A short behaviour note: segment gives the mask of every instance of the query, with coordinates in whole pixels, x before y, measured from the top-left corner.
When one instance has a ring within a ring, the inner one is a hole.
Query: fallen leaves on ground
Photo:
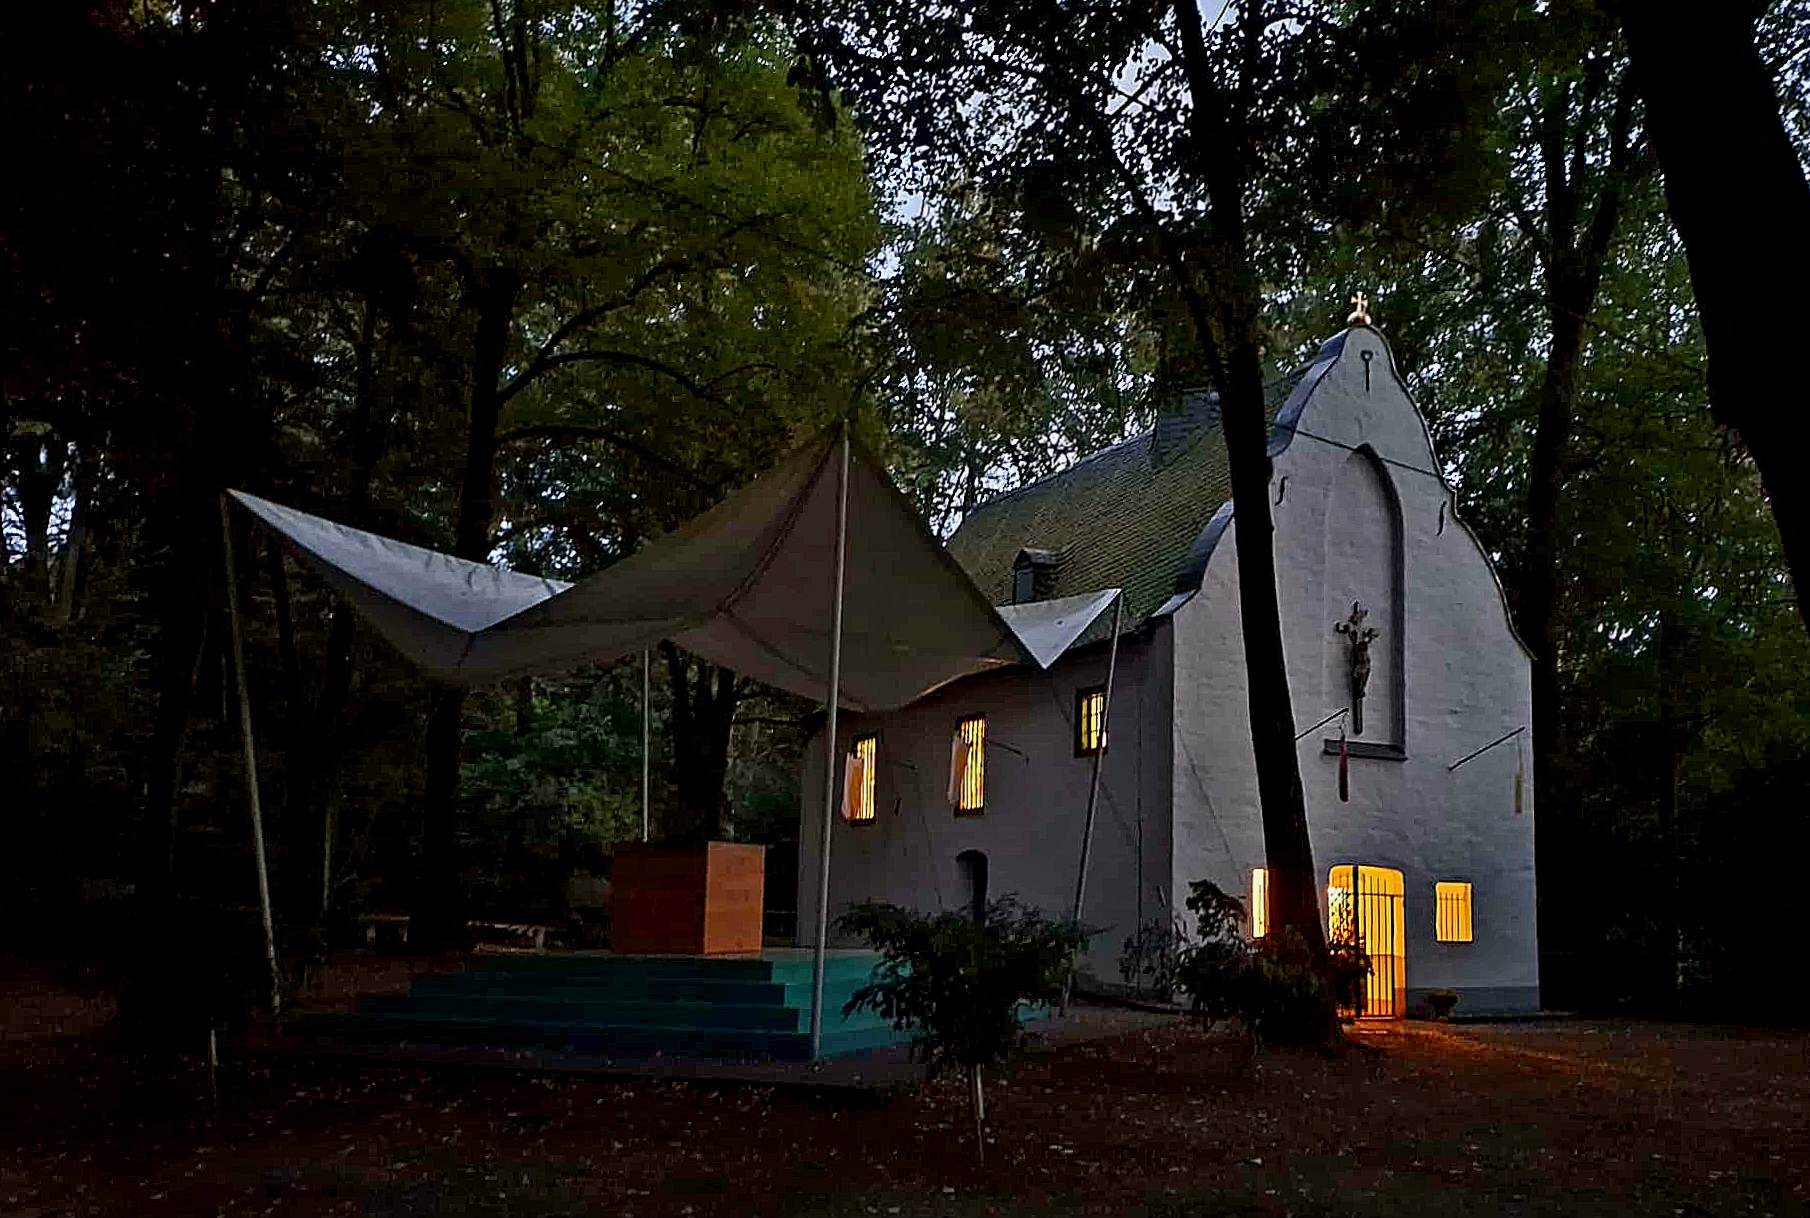
[[[1041,1053],[989,1084],[988,1164],[976,1167],[963,1089],[953,1082],[872,1093],[264,1058],[228,1061],[213,1107],[199,1056],[156,1068],[109,1052],[94,1021],[71,1021],[100,1000],[57,1002],[40,993],[29,1000],[58,1016],[63,1032],[33,1037],[12,1018],[0,1048],[0,1215],[460,1215],[1021,1214],[1760,1214],[1810,1214],[1810,1035],[1624,1023],[1457,1027],[1402,1024],[1362,1028],[1338,1056],[1266,1050],[1253,1063],[1243,1044],[1179,1025]],[[47,989],[41,975],[0,971],[0,1003],[12,1010],[19,988]]]

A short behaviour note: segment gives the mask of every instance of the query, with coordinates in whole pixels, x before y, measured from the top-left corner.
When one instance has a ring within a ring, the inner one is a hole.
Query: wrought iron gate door
[[[1328,893],[1328,935],[1334,941],[1357,942],[1369,955],[1372,967],[1366,980],[1364,1009],[1357,1014],[1365,1018],[1400,1018],[1405,1012],[1405,975],[1404,880],[1400,870],[1362,865],[1342,865],[1330,869]]]

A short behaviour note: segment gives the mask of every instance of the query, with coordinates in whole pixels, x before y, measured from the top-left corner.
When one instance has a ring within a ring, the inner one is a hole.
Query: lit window
[[[1102,750],[1105,739],[1105,693],[1102,686],[1078,691],[1076,715],[1076,756],[1090,756]]]
[[[1397,1018],[1404,1009],[1406,980],[1404,947],[1404,879],[1400,870],[1372,865],[1344,864],[1330,868],[1327,890],[1328,942],[1352,943],[1361,947],[1371,960],[1361,1003],[1345,1010],[1369,1018]]]
[[[1267,933],[1269,920],[1268,879],[1266,868],[1255,868],[1251,874],[1251,913],[1253,938],[1263,938]]]
[[[973,716],[960,722],[953,749],[951,783],[952,802],[958,814],[980,814],[985,808],[985,752],[986,716]]]
[[[1328,942],[1359,942],[1359,930],[1352,883],[1353,868],[1349,865],[1332,868],[1327,893]]]
[[[870,821],[876,818],[877,735],[866,735],[855,740],[853,750],[849,757],[845,783],[844,814],[849,821]]]
[[[1436,887],[1436,941],[1469,943],[1473,941],[1472,896],[1472,884],[1465,882],[1437,882]]]

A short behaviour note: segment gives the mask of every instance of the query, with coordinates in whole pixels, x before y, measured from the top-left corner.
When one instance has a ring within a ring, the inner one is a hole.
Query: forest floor
[[[1693,1215],[1810,1215],[1810,1033],[1666,1024],[1572,1021],[1531,1025],[1368,1025],[1336,1057],[1267,1049],[1253,1060],[1243,1042],[1175,1024],[1032,1055],[989,1085],[987,1164],[976,1165],[964,1090],[954,1083],[861,1092],[523,1074],[253,1056],[224,1065],[216,1104],[198,1057],[156,1071],[111,1049],[102,1034],[110,1003],[37,967],[0,956],[0,1216],[281,1214],[286,1215],[824,1214]]]

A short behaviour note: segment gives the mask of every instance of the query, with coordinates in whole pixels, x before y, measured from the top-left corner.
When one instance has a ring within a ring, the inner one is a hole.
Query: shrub
[[[1022,1004],[1053,1005],[1061,1001],[1076,956],[1085,945],[1087,936],[1071,923],[1051,920],[1007,897],[987,907],[983,921],[953,913],[926,915],[877,902],[856,906],[838,921],[838,929],[861,938],[882,955],[873,980],[855,992],[843,1012],[872,1011],[912,1034],[914,1048],[935,1074],[955,1069],[968,1076],[978,1149],[984,1160],[984,1103],[980,1071],[1005,1061],[1024,1041],[1017,1011]]]
[[[1119,969],[1124,982],[1134,995],[1167,1000],[1175,993],[1178,971],[1187,943],[1185,929],[1177,921],[1152,919],[1144,923],[1135,934],[1127,938],[1119,959]]]
[[[1360,944],[1348,941],[1336,941],[1328,944],[1329,968],[1328,973],[1333,989],[1334,1001],[1339,1008],[1348,1009],[1358,1016],[1364,1014],[1367,998],[1367,982],[1371,969],[1370,957]]]
[[[1242,1018],[1249,1008],[1252,983],[1253,950],[1240,928],[1244,912],[1244,904],[1208,881],[1193,882],[1186,905],[1196,918],[1195,938],[1179,955],[1176,977],[1176,987],[1190,998],[1192,1012],[1205,1023]]]
[[[1322,968],[1297,933],[1277,930],[1254,945],[1242,934],[1243,903],[1206,880],[1193,883],[1186,906],[1196,915],[1196,940],[1183,951],[1177,970],[1177,987],[1189,996],[1192,1013],[1204,1023],[1236,1020],[1257,1043],[1330,1044],[1339,1039],[1339,1006],[1361,1009],[1363,982],[1371,963],[1360,945],[1332,944],[1328,964]]]
[[[1299,933],[1288,930],[1270,933],[1251,954],[1253,968],[1241,1021],[1257,1042],[1296,1045],[1328,1045],[1336,1042],[1340,1035],[1337,994],[1329,987],[1329,977],[1317,966]]]

